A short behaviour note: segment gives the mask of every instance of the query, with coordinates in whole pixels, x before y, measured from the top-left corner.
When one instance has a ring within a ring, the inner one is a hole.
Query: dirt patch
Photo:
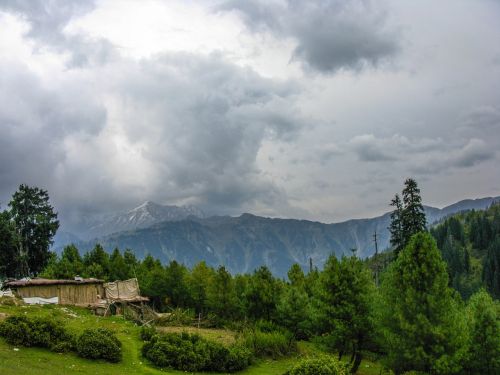
[[[5,319],[8,315],[4,313],[0,313],[0,321]]]

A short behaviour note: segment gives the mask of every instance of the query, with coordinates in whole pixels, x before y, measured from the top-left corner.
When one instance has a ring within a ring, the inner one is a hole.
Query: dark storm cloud
[[[470,139],[464,143],[458,144],[443,144],[442,149],[429,153],[423,153],[409,160],[409,171],[423,175],[440,174],[444,172],[448,172],[454,169],[463,169],[472,167],[495,158],[496,154],[487,144],[484,140],[478,139]]]
[[[500,108],[495,106],[482,106],[469,111],[463,118],[463,126],[471,130],[477,130],[481,131],[496,130],[500,129]]]
[[[438,173],[451,168],[468,168],[489,160],[495,158],[495,153],[492,149],[484,140],[475,138],[464,141],[456,140],[445,142],[441,139],[434,139],[418,138],[410,139],[406,137],[397,135],[387,138],[380,138],[370,134],[357,136],[350,140],[347,148],[355,154],[360,162],[395,162],[408,167],[417,173],[428,174]]]
[[[387,150],[384,144],[386,142],[380,142],[380,139],[375,138],[373,135],[361,135],[353,138],[350,142],[352,150],[356,153],[360,161],[371,162],[376,162],[393,161],[398,159],[394,156],[389,154],[392,150]]]
[[[129,64],[115,74],[128,77],[126,81],[118,81],[114,89],[133,110],[124,126],[130,142],[148,144],[143,154],[161,173],[160,181],[168,181],[168,189],[156,192],[159,200],[165,200],[165,196],[180,199],[195,197],[199,205],[217,207],[218,211],[231,208],[237,210],[243,205],[258,201],[281,201],[275,197],[283,193],[262,176],[256,165],[256,157],[264,139],[291,141],[305,124],[298,113],[291,108],[290,103],[299,88],[291,82],[279,82],[263,78],[253,71],[226,63],[220,56],[214,55],[207,57],[185,54],[165,54],[143,62],[139,65]]]
[[[291,37],[297,40],[297,45],[293,53],[292,60],[300,61],[306,69],[311,69],[325,73],[333,73],[340,69],[358,70],[367,65],[375,66],[393,56],[399,51],[399,45],[397,34],[386,29],[384,13],[377,8],[378,4],[367,1],[352,1],[328,0],[311,2],[303,1],[289,0],[284,3],[277,3],[266,1],[231,0],[216,8],[220,11],[236,10],[241,14],[246,25],[253,31],[269,31],[281,37]]]
[[[67,35],[63,30],[72,19],[85,14],[93,10],[95,6],[95,0],[53,0],[49,1],[41,0],[2,0],[0,4],[0,9],[15,14],[29,23],[30,29],[25,36],[39,43],[37,48],[49,48],[59,52],[70,52],[70,58],[67,62],[69,67],[80,67],[92,63],[102,64],[115,55],[114,48],[110,42],[104,39],[94,39],[85,37],[81,35]]]
[[[488,147],[485,142],[479,139],[471,139],[462,149],[455,152],[447,161],[450,166],[461,168],[465,168],[474,166],[480,163],[495,158],[495,152]]]
[[[54,178],[65,161],[64,142],[69,135],[76,135],[83,138],[96,136],[103,127],[106,119],[106,112],[103,107],[96,103],[88,93],[77,85],[64,85],[60,92],[45,87],[37,77],[21,64],[10,64],[2,63],[0,67],[0,143],[0,196],[5,197],[21,183],[35,184],[46,188],[53,185]]]

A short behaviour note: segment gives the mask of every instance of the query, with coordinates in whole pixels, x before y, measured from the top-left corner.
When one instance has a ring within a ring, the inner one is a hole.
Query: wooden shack
[[[50,299],[54,300],[57,296],[57,304],[70,305],[86,306],[96,303],[99,299],[104,298],[104,293],[103,280],[91,278],[87,279],[77,278],[74,280],[57,280],[37,278],[31,279],[23,279],[4,283],[4,287],[7,287],[13,290],[15,294],[24,299],[35,298]]]

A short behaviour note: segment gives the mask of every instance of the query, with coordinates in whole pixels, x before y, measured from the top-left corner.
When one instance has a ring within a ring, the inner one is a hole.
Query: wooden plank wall
[[[80,285],[74,284],[63,285],[54,285],[32,286],[22,287],[17,289],[18,295],[22,297],[37,297],[46,298],[59,297],[59,304],[75,305],[76,304],[91,304],[97,302],[97,295],[104,296],[104,289],[102,285],[98,284],[84,284]]]

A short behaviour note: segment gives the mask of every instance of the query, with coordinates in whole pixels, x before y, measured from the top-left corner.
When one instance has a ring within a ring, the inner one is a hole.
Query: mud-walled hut
[[[93,278],[85,279],[78,277],[72,280],[58,280],[39,278],[28,278],[4,283],[4,288],[10,288],[15,294],[23,299],[27,303],[52,303],[64,305],[68,305],[87,306],[95,303],[99,300],[104,297],[104,281]]]

